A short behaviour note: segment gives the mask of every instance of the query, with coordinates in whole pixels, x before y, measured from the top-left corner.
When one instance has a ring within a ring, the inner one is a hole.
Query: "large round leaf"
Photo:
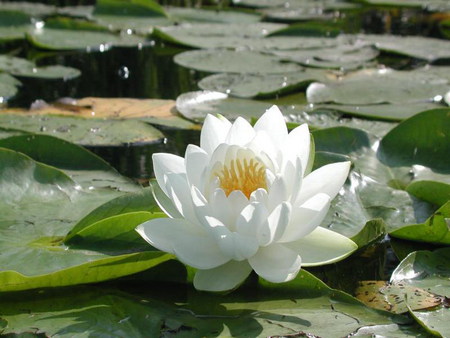
[[[301,71],[301,67],[293,63],[282,62],[281,58],[275,56],[265,55],[257,52],[249,51],[210,50],[197,50],[184,52],[175,56],[174,61],[178,64],[187,68],[193,69],[206,72],[251,73],[280,73]]]
[[[0,114],[0,128],[9,129],[55,136],[71,142],[83,145],[96,146],[117,146],[134,143],[141,143],[158,142],[163,138],[163,134],[153,127],[143,122],[135,120],[120,120],[90,119],[67,116],[22,115],[22,114],[13,115],[5,114]]]
[[[144,270],[172,257],[161,252],[149,251],[138,251],[144,247],[151,250],[134,230],[135,226],[155,216],[149,212],[151,204],[145,208],[133,208],[130,212],[112,217],[107,216],[108,212],[102,212],[106,217],[101,220],[90,218],[91,222],[78,231],[86,239],[82,242],[62,244],[65,236],[80,219],[96,207],[114,198],[141,190],[138,186],[119,175],[102,160],[82,149],[54,138],[36,136],[20,146],[21,136],[13,138],[12,145],[42,160],[65,167],[64,171],[34,160],[24,154],[0,147],[0,192],[3,203],[0,207],[1,258],[0,287],[2,291],[22,290],[40,287],[68,285],[100,281],[125,275]],[[108,243],[95,240],[108,228],[117,230],[110,232]],[[111,247],[112,241],[121,242],[122,246]],[[48,141],[58,150],[51,153]],[[1,146],[9,146],[7,140],[1,141]],[[135,244],[141,240],[141,246]],[[86,228],[91,231],[86,235]],[[93,242],[97,245],[86,245]]]
[[[401,123],[387,134],[381,141],[378,153],[379,158],[385,163],[391,166],[401,166],[418,164],[430,167],[432,169],[448,173],[450,170],[450,138],[450,109],[444,108],[422,112]]]

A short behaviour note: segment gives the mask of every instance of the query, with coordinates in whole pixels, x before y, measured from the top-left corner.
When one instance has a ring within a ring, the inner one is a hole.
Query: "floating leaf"
[[[388,69],[377,70],[373,69],[368,69],[349,74],[343,78],[323,83],[314,83],[309,86],[307,90],[307,98],[310,103],[326,103],[330,102],[342,104],[362,105],[390,103],[403,104],[401,103],[432,102],[437,97],[440,101],[447,91],[450,90],[450,81],[444,76],[437,75],[436,73],[440,68],[443,75],[450,71],[450,67],[439,67],[435,71],[431,72],[426,69],[421,69],[410,71],[396,71]]]
[[[261,15],[257,13],[232,10],[225,8],[218,10],[215,8],[206,9],[181,7],[167,7],[166,10],[169,15],[174,21],[178,22],[207,23],[207,22],[214,23],[225,23],[229,24],[242,23],[253,23],[261,21]]]
[[[304,88],[310,83],[314,81],[320,81],[326,74],[320,70],[308,69],[303,69],[302,71],[293,73],[293,72],[281,74],[231,74],[227,73],[215,74],[202,79],[197,85],[204,90],[215,91],[225,93],[231,96],[244,98],[261,97],[265,97],[279,95]]]
[[[408,312],[408,306],[414,310],[432,308],[442,304],[442,298],[430,293],[423,289],[406,285],[400,282],[390,284],[389,282],[381,281],[361,281],[355,291],[356,297],[368,306],[378,309],[387,311],[399,314]]]
[[[104,27],[85,21],[75,20],[64,18],[54,19],[47,24],[44,28],[36,28],[28,33],[27,38],[33,45],[39,48],[54,50],[106,50],[112,46],[135,46],[145,43],[145,38],[127,34],[123,35],[118,35],[111,33]]]
[[[62,115],[67,116],[89,118],[95,121],[100,118],[117,119],[133,119],[147,122],[153,124],[174,128],[187,129],[196,129],[197,125],[176,115],[175,112],[175,102],[172,100],[150,99],[110,98],[87,97],[80,99],[70,99],[66,98],[58,101],[50,105],[45,104],[40,107],[34,107],[32,110],[6,109],[0,112],[7,113],[22,114],[45,115]]]
[[[439,249],[432,251],[417,251],[410,254],[399,264],[392,274],[391,278],[391,282],[401,282],[415,287],[419,287],[427,290],[433,293],[447,297],[450,297],[450,266],[448,263],[450,260],[450,247]],[[410,311],[414,318],[426,329],[433,334],[444,336],[449,332],[450,326],[449,321],[442,319],[447,317],[449,309],[443,306],[439,306],[435,311],[420,311],[411,309]]]
[[[422,241],[435,244],[450,244],[450,202],[447,202],[430,217],[425,223],[421,224],[407,225],[409,226],[402,227],[390,233],[391,236],[414,241]]]
[[[162,133],[153,127],[143,122],[134,120],[123,120],[125,121],[111,119],[107,120],[103,119],[88,119],[79,117],[63,116],[54,116],[32,115],[18,114],[14,115],[4,114],[0,114],[0,128],[56,136],[68,141],[83,145],[96,146],[118,146],[126,144],[159,142],[163,137]]]
[[[302,270],[295,282],[290,283],[290,287],[280,288],[272,284],[253,285],[242,292],[222,297],[196,292],[188,288],[174,293],[173,288],[166,285],[146,285],[145,290],[136,295],[103,287],[81,288],[66,288],[63,292],[59,290],[48,290],[43,293],[32,293],[24,300],[13,294],[2,301],[0,316],[9,322],[3,333],[20,332],[37,329],[50,335],[64,335],[71,336],[85,333],[109,335],[127,335],[131,332],[139,336],[162,336],[166,335],[199,336],[237,336],[242,337],[265,336],[283,336],[308,332],[309,335],[342,337],[350,334],[362,326],[391,324],[393,320],[404,322],[400,316],[386,314],[369,308],[343,292],[331,289],[307,272]],[[186,303],[186,291],[190,301]],[[23,308],[29,309],[27,313],[23,313]],[[133,286],[133,292],[139,291]]]
[[[427,201],[436,205],[441,206],[450,200],[450,184],[442,182],[424,180],[415,181],[408,185],[406,189],[409,193],[423,200]]]
[[[134,29],[143,34],[148,34],[152,32],[154,26],[159,25],[166,25],[170,23],[168,19],[165,11],[158,3],[151,0],[144,1],[140,0],[121,1],[119,0],[97,0],[93,14],[94,21],[111,29],[120,30]]]
[[[402,122],[388,133],[381,141],[378,155],[382,162],[392,166],[401,166],[418,164],[426,166],[434,170],[447,173],[450,169],[450,158],[448,155],[450,152],[450,109],[443,108],[423,112],[412,117]]]
[[[379,49],[386,52],[407,56],[419,59],[423,59],[429,62],[435,62],[439,60],[450,59],[450,41],[427,37],[413,36],[376,35],[365,34],[367,35],[358,35],[356,39],[360,41],[375,45]],[[353,37],[346,37],[352,41]]]
[[[184,52],[175,56],[174,61],[178,64],[187,68],[194,69],[199,71],[210,72],[245,73],[260,73],[264,74],[275,73],[298,72],[302,69],[298,64],[282,62],[281,57],[267,55],[252,51],[207,50],[196,50]]]
[[[16,40],[25,38],[25,32],[31,28],[31,20],[30,16],[24,13],[17,11],[0,10],[0,43],[6,41]]]
[[[236,49],[240,47],[253,50],[270,51],[277,50],[306,49],[332,47],[337,45],[336,39],[322,37],[280,36],[267,37],[267,35],[278,31],[285,26],[271,23],[255,23],[253,24],[185,24],[177,26],[162,27],[155,30],[154,34],[165,41],[190,47],[207,49],[220,48]]]
[[[58,152],[53,152],[51,162],[64,164],[66,172],[38,162],[21,153],[3,148],[0,149],[0,184],[3,204],[0,219],[2,272],[0,272],[0,291],[29,289],[39,287],[69,285],[105,280],[143,270],[171,258],[161,252],[138,252],[130,253],[99,246],[81,250],[63,245],[64,236],[80,218],[104,202],[133,191],[139,191],[139,187],[119,175],[105,163],[86,151],[54,138],[51,142]],[[154,216],[147,212],[124,216],[121,224],[135,225]],[[32,154],[40,155],[34,145],[39,136],[29,137],[23,149],[29,148]],[[78,163],[71,165],[69,161],[61,162],[61,156],[66,159],[77,156],[82,159],[84,169],[79,169]],[[114,220],[104,220],[104,227],[113,226]],[[8,145],[5,141],[0,141],[2,146]],[[40,159],[50,158],[45,155]],[[116,189],[120,187],[121,193]]]
[[[359,68],[367,64],[378,56],[379,52],[374,48],[370,46],[346,45],[338,45],[334,47],[324,48],[306,49],[287,51],[279,51],[272,53],[286,60],[296,62],[306,66],[312,67],[338,69],[342,69],[346,70]]]

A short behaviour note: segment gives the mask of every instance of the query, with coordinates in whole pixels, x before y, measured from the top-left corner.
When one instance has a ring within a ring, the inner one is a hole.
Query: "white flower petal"
[[[285,119],[281,112],[277,106],[272,106],[261,116],[255,124],[254,128],[256,132],[262,131],[266,132],[277,149],[281,149],[281,145],[285,142],[286,137],[288,136],[288,132]]]
[[[330,205],[330,197],[324,193],[319,193],[308,200],[299,207],[294,207],[292,211],[291,221],[279,241],[280,243],[295,241],[307,235],[320,225],[326,216]]]
[[[185,156],[185,160],[186,172],[189,184],[198,187],[202,192],[205,179],[205,172],[208,162],[209,157],[207,153],[201,148],[195,145],[189,144],[186,149]]]
[[[308,166],[309,159],[310,157],[311,137],[307,124],[302,124],[291,131],[288,136],[283,149],[285,149],[285,154],[286,160],[290,160],[292,163],[296,163],[296,158],[300,158],[303,177],[305,175],[305,171]]]
[[[211,154],[216,148],[219,144],[224,142],[227,135],[231,126],[230,122],[224,118],[218,118],[212,115],[208,114],[204,121],[200,137],[200,146],[206,153]]]
[[[198,270],[195,275],[193,280],[194,286],[197,290],[216,292],[232,290],[237,287],[248,277],[252,270],[251,266],[245,261],[240,262],[234,261],[229,261],[228,263],[209,270]]]
[[[161,188],[158,184],[152,184],[151,186],[154,198],[161,210],[170,217],[173,218],[182,218],[183,216],[178,210],[172,201]]]
[[[238,190],[233,190],[228,196],[228,200],[230,204],[231,208],[229,212],[236,217],[240,214],[245,207],[250,203],[249,201],[242,191]]]
[[[273,143],[270,138],[266,131],[262,130],[257,132],[255,136],[247,145],[247,147],[260,156],[263,160],[268,159],[270,163],[265,163],[271,170],[275,170],[274,166],[277,162],[276,161],[278,156],[279,150]]]
[[[253,128],[248,121],[241,117],[238,117],[234,122],[228,133],[227,138],[226,136],[225,142],[230,145],[236,145],[243,146],[250,142],[255,136],[255,132]]]
[[[276,207],[271,213],[267,219],[261,225],[258,229],[257,235],[258,241],[261,246],[265,246],[269,245],[273,242],[278,240],[283,234],[290,221],[291,210],[291,206],[288,202],[283,202]]]
[[[281,244],[273,244],[269,246],[260,248],[257,253],[257,254],[250,258],[249,262],[251,266],[258,275],[271,282],[277,283],[292,280],[298,273],[301,267],[301,258],[298,253]]]
[[[154,153],[152,157],[154,172],[158,183],[162,190],[167,194],[166,185],[165,187],[166,179],[163,177],[168,173],[181,174],[186,172],[185,169],[184,159],[181,157],[176,155],[165,153]]]
[[[191,190],[188,184],[187,179],[185,174],[179,174],[167,173],[166,176],[166,185],[167,195],[171,200],[180,214],[187,219],[195,222],[195,215],[192,197],[191,196]]]
[[[270,187],[268,187],[268,205],[269,211],[271,211],[277,206],[284,201],[288,201],[288,187],[287,187],[285,179],[283,175],[278,174],[275,178]]]
[[[333,263],[347,257],[359,247],[350,239],[338,233],[318,226],[312,233],[294,242],[284,244],[299,253],[303,261],[303,266],[315,266]]]
[[[304,178],[300,193],[295,204],[298,205],[303,203],[310,198],[320,192],[325,193],[332,199],[335,197],[345,182],[346,178],[347,178],[351,163],[348,161],[346,162],[339,162],[326,165],[319,168],[312,172]]]
[[[222,223],[217,219],[211,216],[206,216],[205,219],[208,223],[210,232],[216,241],[223,254],[233,260],[240,261],[248,258],[254,255],[258,249],[258,243],[255,237],[248,236],[244,236],[236,232],[231,231]]]
[[[269,215],[266,207],[263,203],[255,202],[245,207],[240,214],[237,219],[236,224],[236,231],[241,234],[245,236],[251,236],[256,239],[257,232],[264,222],[266,222]]]
[[[207,233],[200,227],[185,220],[181,219],[157,218],[159,219],[153,219],[138,226],[136,230],[148,243],[162,251],[175,254],[181,262],[200,269],[210,269],[226,263],[229,259],[222,252],[214,240],[211,239]]]

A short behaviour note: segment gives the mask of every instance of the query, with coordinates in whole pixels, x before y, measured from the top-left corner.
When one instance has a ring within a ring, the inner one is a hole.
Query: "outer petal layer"
[[[336,232],[318,226],[312,233],[294,242],[288,243],[284,245],[299,253],[303,261],[303,266],[315,266],[333,263],[346,258],[358,248],[357,244],[348,238]]]
[[[332,199],[335,197],[345,182],[346,178],[347,178],[351,163],[347,161],[348,162],[341,162],[329,164],[321,167],[312,172],[304,178],[301,189],[300,194],[297,199],[296,204],[298,205],[303,203],[317,193],[325,193]]]
[[[233,261],[229,261],[228,263],[212,269],[204,270],[198,270],[195,275],[193,282],[196,289],[206,291],[211,291],[215,292],[231,290],[240,285],[247,277],[251,273],[252,269],[246,260],[241,262]]]
[[[203,269],[210,269],[226,263],[230,259],[223,255],[215,241],[211,239],[203,229],[185,220],[181,219],[157,218],[144,223],[138,226],[136,230],[148,243],[162,251],[168,252],[176,255],[180,261],[196,268]]]
[[[301,266],[301,257],[296,252],[284,245],[280,244],[273,244],[266,247],[261,247],[256,254],[248,260],[250,264],[257,274],[267,280],[276,283],[290,281],[296,276]]]

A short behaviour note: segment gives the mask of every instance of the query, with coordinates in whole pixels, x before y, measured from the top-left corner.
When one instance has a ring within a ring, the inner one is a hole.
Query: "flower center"
[[[259,188],[267,189],[265,173],[266,168],[264,164],[256,159],[253,158],[249,159],[238,159],[229,161],[228,165],[224,165],[219,172],[215,172],[220,181],[220,186],[224,191],[227,196],[234,190],[241,190],[247,198],[250,198],[251,193]]]

